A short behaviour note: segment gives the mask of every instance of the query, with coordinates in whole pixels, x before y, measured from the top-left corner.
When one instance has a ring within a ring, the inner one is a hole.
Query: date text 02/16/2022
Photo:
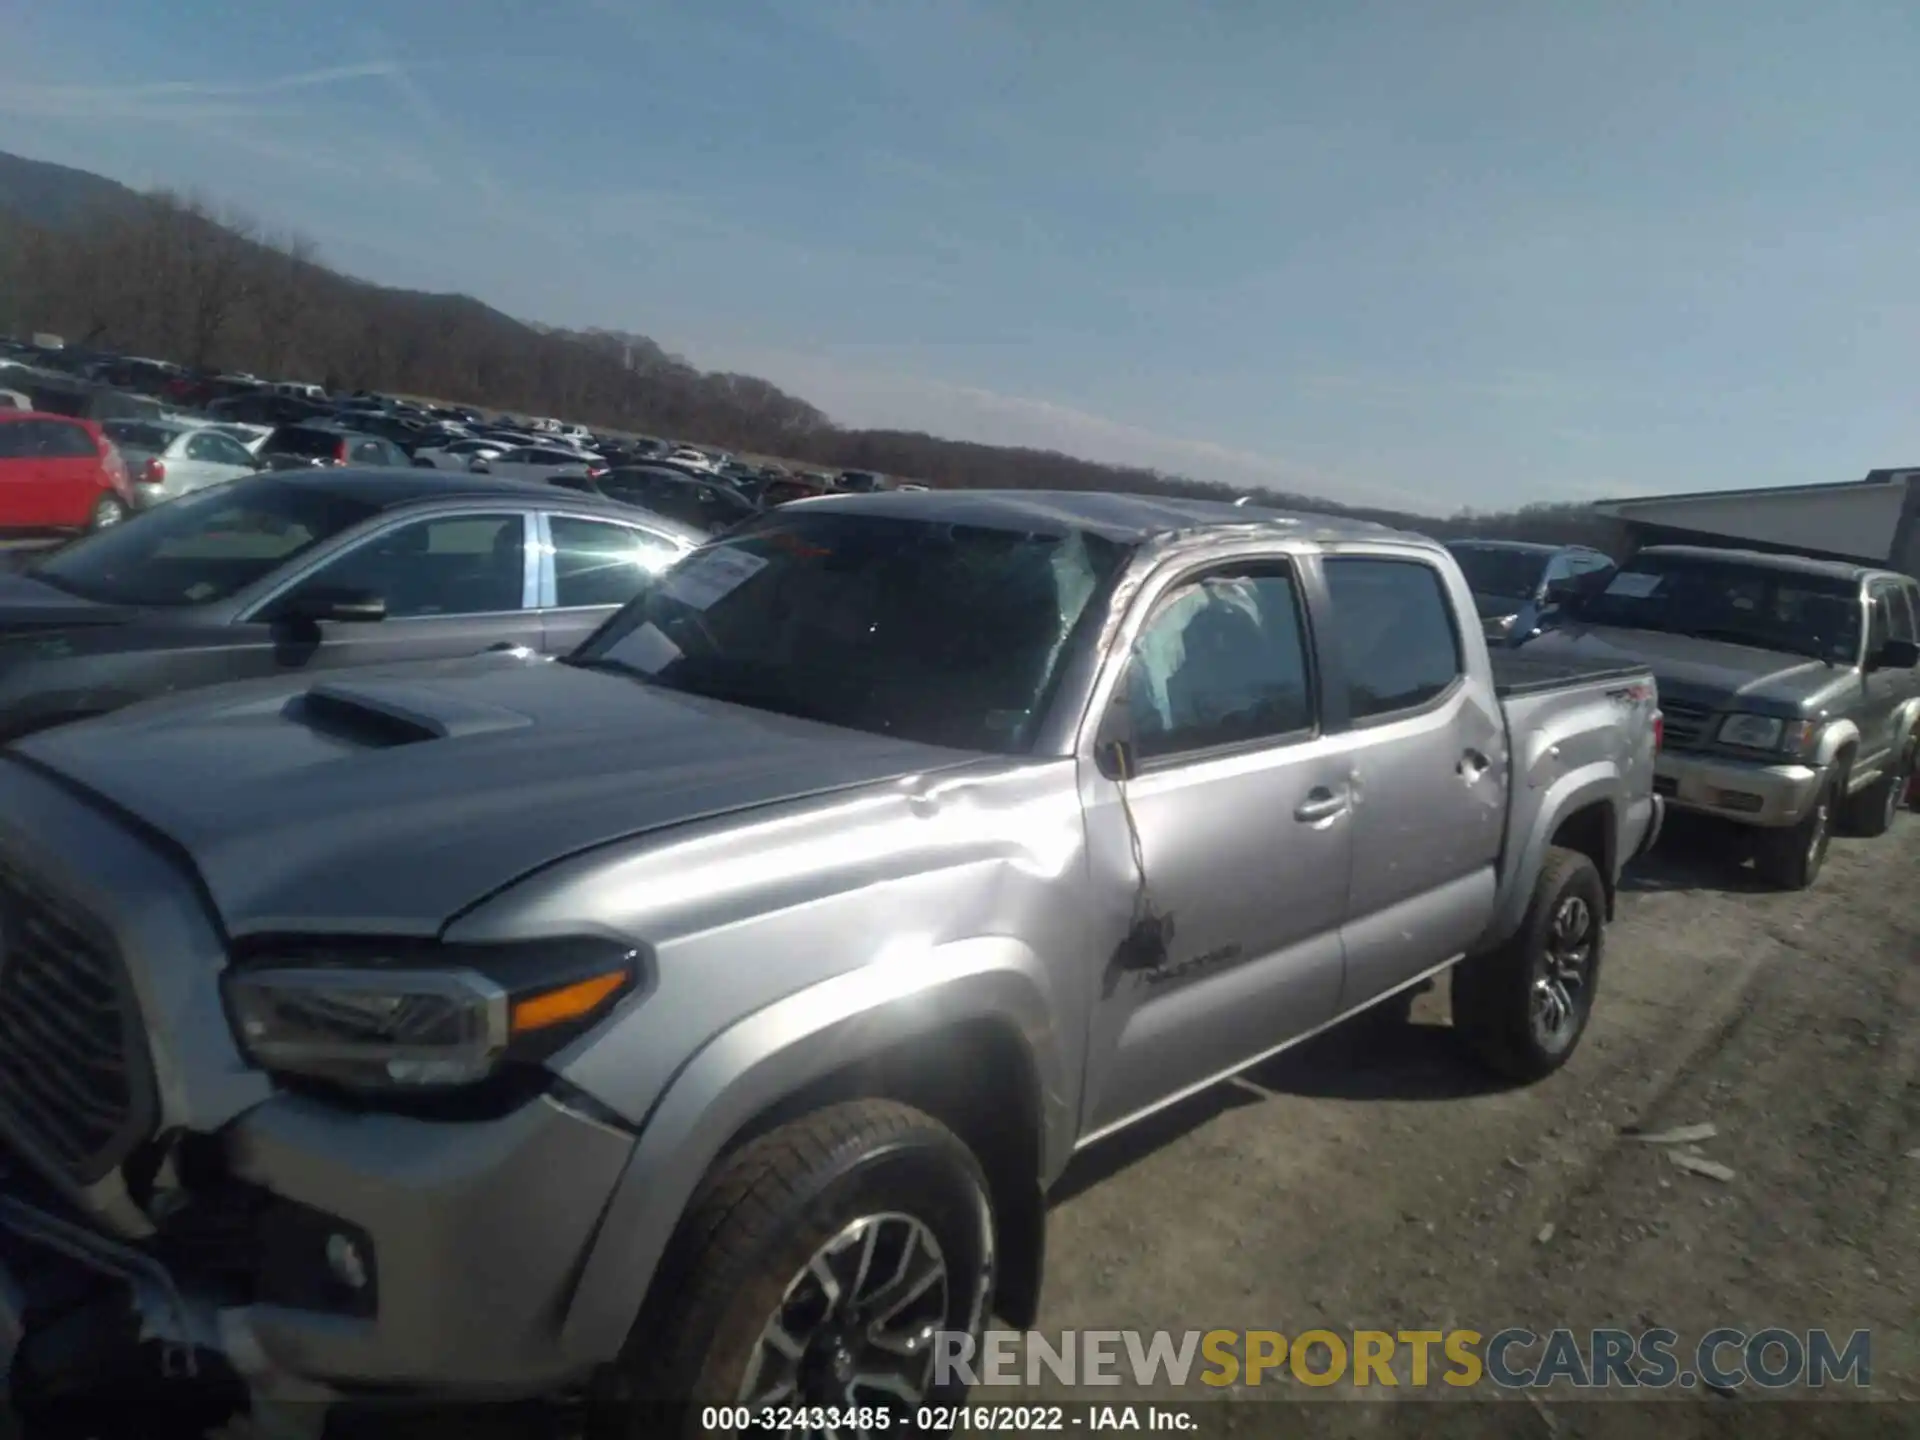
[[[1127,1404],[1074,1407],[1046,1404],[1029,1406],[995,1405],[920,1406],[910,1416],[885,1408],[760,1407],[706,1407],[701,1414],[702,1429],[710,1434],[847,1432],[868,1434],[890,1432],[935,1434],[976,1433],[1000,1435],[1058,1432],[1073,1430],[1190,1433],[1198,1429],[1198,1419],[1188,1410],[1143,1404]]]

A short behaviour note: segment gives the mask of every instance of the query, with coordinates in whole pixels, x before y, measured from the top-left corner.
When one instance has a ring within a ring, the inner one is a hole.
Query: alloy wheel
[[[737,1403],[755,1409],[792,1406],[876,1407],[909,1414],[926,1399],[934,1381],[934,1336],[948,1321],[951,1279],[939,1243],[925,1223],[905,1213],[888,1212],[856,1218],[819,1249],[787,1286],[777,1311],[768,1319],[746,1368]]]
[[[1807,847],[1807,868],[1810,873],[1818,869],[1824,859],[1830,839],[1832,806],[1831,791],[1822,793],[1813,813],[1813,824]]]
[[[1556,1052],[1570,1042],[1581,1022],[1586,989],[1590,983],[1598,936],[1594,913],[1584,896],[1566,894],[1556,906],[1549,926],[1538,972],[1532,987],[1530,1017],[1536,1041],[1544,1051]]]

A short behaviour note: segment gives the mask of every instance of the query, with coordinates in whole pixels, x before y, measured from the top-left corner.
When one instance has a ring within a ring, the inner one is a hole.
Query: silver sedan
[[[196,490],[254,473],[262,466],[238,439],[220,428],[144,420],[107,420],[102,428],[120,451],[132,482],[137,507],[147,509]]]

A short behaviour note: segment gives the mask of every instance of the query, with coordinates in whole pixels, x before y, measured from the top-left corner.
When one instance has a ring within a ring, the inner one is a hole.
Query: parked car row
[[[136,483],[124,495],[106,479],[104,455],[99,473],[29,507],[19,493],[0,484],[0,534],[63,533],[114,523],[131,509],[164,503],[216,479],[215,468],[421,467],[525,480],[597,480],[615,468],[643,466],[727,487],[746,507],[718,506],[742,514],[812,495],[883,488],[888,482],[870,472],[792,475],[780,467],[747,465],[724,451],[646,436],[596,434],[581,425],[543,417],[490,416],[470,407],[429,405],[369,392],[332,393],[308,381],[269,381],[243,374],[195,374],[167,361],[8,344],[0,344],[0,378],[20,385],[18,411],[99,423]],[[238,461],[224,440],[238,442],[250,459]]]

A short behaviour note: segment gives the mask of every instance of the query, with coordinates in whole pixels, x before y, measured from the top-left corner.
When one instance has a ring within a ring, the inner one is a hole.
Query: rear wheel
[[[1807,815],[1795,826],[1759,831],[1754,855],[1757,873],[1769,883],[1784,890],[1805,890],[1818,878],[1830,846],[1839,797],[1844,791],[1844,774],[1835,774],[1823,785]]]
[[[96,531],[110,528],[126,520],[128,511],[124,501],[113,493],[103,494],[96,502],[89,518],[89,530]]]
[[[939,1371],[936,1335],[950,1331],[979,1338],[992,1297],[993,1223],[987,1183],[975,1158],[954,1134],[920,1111],[885,1100],[829,1106],[753,1140],[720,1164],[688,1211],[624,1353],[600,1387],[591,1411],[595,1440],[702,1434],[701,1408],[721,1405],[777,1414],[794,1406],[888,1410],[896,1426],[910,1426],[920,1405],[958,1399],[965,1387]]]
[[[1572,849],[1549,848],[1525,917],[1515,934],[1500,948],[1462,961],[1452,973],[1453,1025],[1481,1061],[1498,1074],[1521,1083],[1540,1079],[1564,1065],[1577,1047],[1591,1015],[1604,946],[1605,890],[1599,871],[1590,858]]]

